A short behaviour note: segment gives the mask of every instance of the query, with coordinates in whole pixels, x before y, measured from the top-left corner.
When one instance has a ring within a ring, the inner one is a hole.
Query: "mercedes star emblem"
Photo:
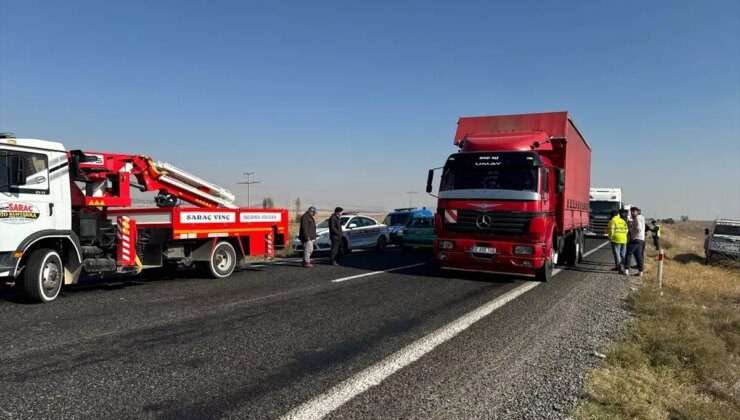
[[[476,224],[479,228],[484,229],[491,227],[492,221],[490,216],[485,214],[481,214],[476,220]]]

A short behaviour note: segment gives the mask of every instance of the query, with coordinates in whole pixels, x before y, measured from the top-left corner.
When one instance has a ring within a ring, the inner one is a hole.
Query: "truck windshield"
[[[413,215],[412,213],[400,213],[396,214],[391,214],[387,215],[383,222],[384,225],[389,226],[405,225],[411,219]]]
[[[597,213],[601,214],[606,213],[610,213],[613,211],[618,211],[620,207],[620,202],[602,201],[591,201],[590,204],[591,213]]]
[[[538,169],[535,167],[500,167],[496,168],[488,167],[476,167],[456,168],[445,168],[442,177],[440,191],[460,190],[469,189],[486,189],[503,190],[524,191],[537,192],[537,175]]]
[[[713,234],[718,235],[723,235],[740,236],[740,225],[717,225],[714,230]]]

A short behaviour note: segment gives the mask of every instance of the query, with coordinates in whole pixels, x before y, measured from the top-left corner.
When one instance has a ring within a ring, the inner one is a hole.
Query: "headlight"
[[[515,247],[514,245],[513,253],[516,255],[533,255],[534,253],[534,247],[530,246],[516,245]]]
[[[440,241],[439,244],[440,249],[449,250],[453,249],[454,247],[454,242],[452,241]]]

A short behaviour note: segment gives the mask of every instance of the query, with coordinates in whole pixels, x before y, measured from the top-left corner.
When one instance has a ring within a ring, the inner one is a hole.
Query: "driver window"
[[[26,181],[25,185],[17,186],[7,186],[2,190],[8,192],[38,194],[48,194],[49,190],[49,186],[48,159],[46,155],[12,150],[2,150],[0,154],[5,155],[18,155],[22,160],[23,170]]]

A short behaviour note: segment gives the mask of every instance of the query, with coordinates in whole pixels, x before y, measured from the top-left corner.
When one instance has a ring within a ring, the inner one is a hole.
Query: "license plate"
[[[719,251],[736,253],[740,252],[740,243],[730,243],[726,242],[712,241],[710,248],[711,249]]]
[[[486,247],[474,246],[470,248],[470,252],[472,253],[483,254],[494,254],[496,253],[496,249],[492,247]]]

